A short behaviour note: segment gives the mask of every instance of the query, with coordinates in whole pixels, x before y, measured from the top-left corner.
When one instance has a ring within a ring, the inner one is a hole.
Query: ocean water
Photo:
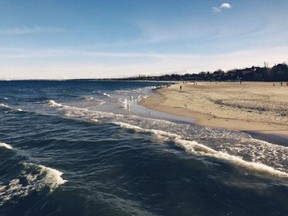
[[[212,129],[195,125],[191,119],[183,119],[146,109],[138,105],[138,101],[150,94],[158,83],[152,82],[138,82],[76,80],[72,81],[0,81],[0,216],[24,215],[29,216],[63,215],[68,216],[89,215],[176,215],[214,216],[233,215],[288,215],[288,149],[287,145],[255,139],[246,133],[222,129]]]

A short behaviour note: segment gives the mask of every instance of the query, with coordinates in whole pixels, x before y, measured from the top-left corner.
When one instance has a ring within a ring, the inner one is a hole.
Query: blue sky
[[[66,0],[0,0],[0,79],[55,79],[121,77],[150,74],[155,75],[170,73],[190,73],[210,70],[240,68],[254,65],[263,66],[265,60],[271,66],[277,63],[287,62],[288,56],[288,0],[233,0],[229,1],[211,0]]]

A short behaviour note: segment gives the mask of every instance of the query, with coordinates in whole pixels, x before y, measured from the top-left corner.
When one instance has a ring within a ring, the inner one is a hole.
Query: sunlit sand
[[[181,83],[159,89],[152,95],[146,99],[142,100],[140,104],[152,109],[190,118],[194,118],[197,124],[205,126],[241,130],[255,131],[264,133],[288,135],[288,87],[286,83],[275,83],[253,82],[242,82],[242,85],[238,82],[199,82],[197,83]],[[180,88],[182,85],[182,91]]]

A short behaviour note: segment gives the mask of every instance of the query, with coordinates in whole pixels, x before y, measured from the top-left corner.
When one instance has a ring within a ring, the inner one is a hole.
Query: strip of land
[[[200,82],[196,83],[181,83],[158,89],[152,95],[145,99],[141,100],[140,104],[150,109],[164,112],[184,117],[195,119],[197,124],[210,127],[223,128],[246,131],[252,131],[270,134],[284,135],[288,136],[288,86],[284,83],[278,83],[256,82],[225,82]]]

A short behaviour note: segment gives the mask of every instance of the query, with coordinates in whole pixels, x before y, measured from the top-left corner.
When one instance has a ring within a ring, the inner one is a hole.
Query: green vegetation
[[[271,81],[278,82],[288,81],[288,67],[286,63],[281,63],[283,64],[278,64],[270,68],[266,66],[264,67],[256,67],[254,66],[250,68],[239,69],[235,69],[224,72],[223,70],[219,70],[212,72],[203,72],[191,74],[183,74],[185,75],[174,74],[158,76],[143,76],[127,78],[130,80],[146,80],[169,81],[241,81],[263,81],[267,82]]]

